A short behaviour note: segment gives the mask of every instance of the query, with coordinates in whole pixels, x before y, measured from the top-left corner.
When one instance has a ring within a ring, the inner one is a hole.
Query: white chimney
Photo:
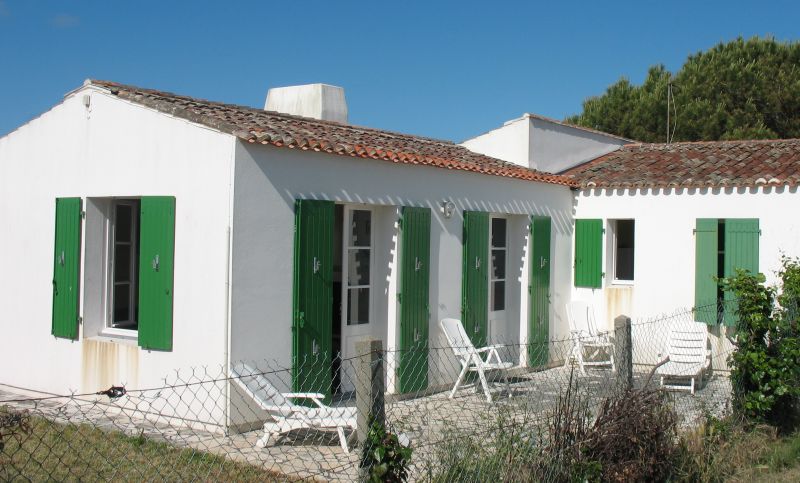
[[[348,123],[348,111],[343,87],[324,84],[309,84],[276,88],[269,89],[265,105],[265,110],[343,123]]]

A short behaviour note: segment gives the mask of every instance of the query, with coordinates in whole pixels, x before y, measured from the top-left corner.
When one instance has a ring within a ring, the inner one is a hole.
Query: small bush
[[[571,376],[569,383],[562,391],[554,408],[543,426],[536,418],[511,420],[500,407],[495,427],[487,432],[491,438],[460,434],[445,438],[446,442],[436,454],[441,464],[432,481],[513,481],[517,482],[540,481],[573,482],[596,481],[664,481],[674,477],[674,469],[684,456],[677,432],[677,417],[661,391],[647,388],[617,392],[603,401],[596,416],[592,414],[585,394],[578,389],[578,380]]]
[[[797,427],[800,396],[800,340],[798,336],[798,303],[800,299],[800,263],[795,259],[784,258],[781,272],[782,290],[779,296],[777,288],[764,286],[764,275],[737,270],[736,276],[721,280],[723,289],[733,293],[736,301],[735,351],[729,358],[733,391],[733,409],[741,417],[751,421],[769,423],[787,433]]]
[[[390,483],[406,481],[408,477],[408,468],[412,453],[412,449],[401,444],[397,435],[386,430],[384,426],[377,422],[373,422],[363,446],[360,466],[363,471],[366,480],[372,482],[386,482]]]

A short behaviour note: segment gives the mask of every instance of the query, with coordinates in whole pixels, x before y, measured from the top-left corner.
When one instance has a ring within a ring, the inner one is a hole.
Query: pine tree
[[[753,38],[746,40],[740,38],[727,43],[721,43],[709,50],[691,55],[674,76],[662,64],[651,67],[642,85],[632,85],[625,77],[611,85],[603,95],[584,100],[582,113],[568,118],[567,122],[600,130],[643,142],[665,142],[667,133],[667,90],[671,78],[674,106],[670,102],[670,123],[674,133],[673,141],[686,141],[742,139],[800,138],[800,42],[779,42],[771,38]]]

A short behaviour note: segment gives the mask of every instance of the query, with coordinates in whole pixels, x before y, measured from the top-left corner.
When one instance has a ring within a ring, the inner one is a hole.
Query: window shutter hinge
[[[604,228],[602,228],[602,233],[605,234],[606,233],[606,229]]]
[[[398,303],[402,303],[402,295],[401,293],[397,293],[397,299]]]
[[[81,325],[83,323],[83,319],[82,316],[78,316],[77,319],[78,324]]]
[[[696,235],[697,231],[697,229],[693,229],[692,231],[693,235]]]
[[[86,217],[86,211],[81,211],[80,213],[80,217],[83,219],[87,218]]]

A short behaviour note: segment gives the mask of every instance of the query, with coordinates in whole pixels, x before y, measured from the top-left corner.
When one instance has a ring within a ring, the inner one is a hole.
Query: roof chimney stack
[[[274,88],[269,89],[265,105],[265,110],[342,123],[348,123],[348,111],[343,87],[319,84],[312,84]]]

